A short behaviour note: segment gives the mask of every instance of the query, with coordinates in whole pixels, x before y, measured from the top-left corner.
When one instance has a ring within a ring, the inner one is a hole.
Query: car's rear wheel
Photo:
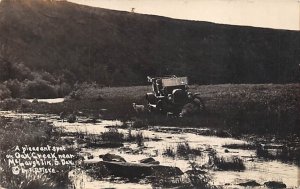
[[[159,112],[164,113],[166,113],[167,112],[166,107],[167,109],[167,105],[165,101],[161,100],[160,99],[157,103],[156,108]]]
[[[154,94],[152,93],[147,93],[146,96],[146,100],[149,102],[147,103],[154,104],[156,103],[156,98]]]
[[[158,111],[162,111],[163,107],[163,103],[162,100],[159,100],[157,103],[156,107]]]
[[[155,112],[155,108],[152,104],[148,103],[148,109],[149,113],[151,113]]]

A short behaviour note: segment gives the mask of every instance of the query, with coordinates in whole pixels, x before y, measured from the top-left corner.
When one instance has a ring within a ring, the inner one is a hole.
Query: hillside
[[[247,27],[223,25],[204,22],[178,20],[163,17],[108,10],[79,5],[64,1],[36,0],[2,0],[0,4],[0,41],[2,45],[1,54],[7,54],[15,61],[22,62],[27,69],[38,72],[47,72],[69,83],[73,83],[77,81],[93,81],[105,85],[138,85],[145,84],[147,75],[177,74],[190,76],[191,82],[201,84],[234,83],[282,83],[299,82],[300,78],[298,63],[300,63],[300,32]],[[13,79],[9,74],[4,80]]]

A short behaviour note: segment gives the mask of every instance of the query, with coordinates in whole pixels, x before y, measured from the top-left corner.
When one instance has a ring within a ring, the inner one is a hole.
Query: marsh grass
[[[101,145],[100,145],[103,140],[102,141],[101,135],[91,134],[87,134],[89,135],[85,135],[83,141],[83,143],[86,143],[86,146],[89,148],[94,148],[101,147]]]
[[[105,132],[101,133],[101,135],[100,136],[103,141],[108,141],[114,143],[120,143],[124,142],[124,134],[119,132],[117,128],[109,128],[109,130]]]
[[[214,160],[214,164],[218,169],[226,171],[228,170],[241,171],[245,170],[245,166],[243,162],[243,160],[238,157],[227,158],[223,157],[216,157]]]
[[[225,171],[244,171],[246,168],[242,159],[237,156],[226,157],[218,156],[216,150],[212,149],[211,149],[208,154],[209,160],[207,165],[210,167],[220,170]]]
[[[126,139],[125,140],[129,142],[133,142],[133,141],[137,143],[138,146],[143,146],[144,144],[145,139],[143,134],[144,133],[140,131],[133,134],[132,133],[130,129]]]
[[[201,150],[199,149],[195,149],[191,147],[187,141],[176,144],[178,145],[175,147],[177,148],[171,147],[169,146],[164,149],[162,154],[165,156],[173,158],[178,157],[188,159],[192,158],[196,156],[201,156],[202,154]]]
[[[219,170],[226,171],[244,171],[246,168],[244,164],[242,159],[236,156],[228,157],[219,157],[214,149],[209,154],[209,160],[208,165],[211,165],[209,166],[214,167]]]
[[[188,177],[191,184],[191,188],[212,189],[216,189],[219,188],[210,184],[211,179],[210,175],[209,175],[203,171],[201,166],[200,166],[195,162],[191,162],[191,161],[189,162],[191,169],[188,173]]]
[[[78,141],[82,141],[80,143],[86,144],[86,147],[91,148],[116,148],[121,147],[123,146],[124,138],[124,134],[120,132],[119,132],[117,128],[109,128],[108,131],[103,132],[99,134],[83,134],[83,138],[80,140]]]
[[[87,147],[92,148],[113,148],[122,147],[124,142],[134,142],[139,146],[143,146],[145,139],[142,132],[141,131],[133,133],[131,132],[131,128],[128,129],[128,134],[125,134],[121,132],[119,132],[118,128],[112,127],[111,126],[108,130],[99,134],[88,134],[84,135],[83,141],[85,141]],[[78,137],[82,134],[79,132]]]
[[[169,157],[174,158],[176,157],[176,153],[174,149],[175,148],[173,148],[169,146],[170,147],[166,147],[163,151],[162,155]]]
[[[186,141],[187,142],[179,143],[177,144],[177,148],[176,152],[179,157],[189,158],[190,155],[197,156],[201,156],[202,154],[200,149],[195,149],[190,147],[189,143]]]
[[[136,136],[136,142],[138,146],[143,146],[144,144],[144,137],[142,132],[138,132]]]
[[[300,148],[296,146],[292,146],[284,145],[276,149],[271,149],[265,148],[261,145],[258,145],[256,151],[256,153],[257,157],[262,158],[266,160],[279,160],[283,162],[288,162],[295,163],[298,165],[300,165]]]

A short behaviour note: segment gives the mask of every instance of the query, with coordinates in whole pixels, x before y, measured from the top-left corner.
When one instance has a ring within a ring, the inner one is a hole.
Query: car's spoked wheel
[[[156,108],[158,111],[162,113],[166,113],[168,111],[166,110],[167,106],[166,104],[163,100],[159,100],[157,103]]]
[[[153,113],[154,111],[153,105],[152,107],[150,103],[148,105],[148,111],[149,113]]]
[[[164,111],[163,110],[163,104],[162,100],[160,100],[157,102],[156,109],[160,112]]]

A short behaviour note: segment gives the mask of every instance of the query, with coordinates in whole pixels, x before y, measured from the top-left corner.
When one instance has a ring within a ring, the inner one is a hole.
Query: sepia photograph
[[[0,189],[200,189],[300,189],[300,0],[0,0]]]

